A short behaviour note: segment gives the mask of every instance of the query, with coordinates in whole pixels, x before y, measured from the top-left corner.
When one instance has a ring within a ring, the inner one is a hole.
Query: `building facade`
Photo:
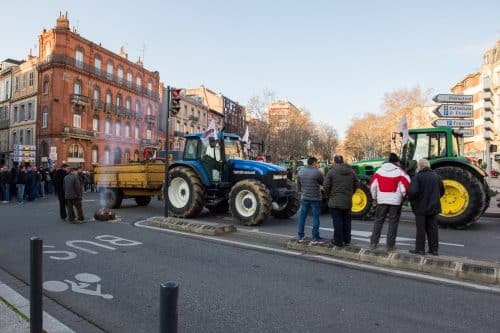
[[[53,29],[45,30],[39,35],[38,90],[38,142],[40,162],[45,160],[59,164],[66,162],[73,165],[80,165],[89,170],[93,164],[116,164],[141,159],[145,148],[160,147],[157,122],[160,104],[159,91],[159,73],[146,70],[141,61],[131,62],[123,49],[117,54],[80,36],[76,30],[70,30],[67,15],[60,14]]]
[[[273,101],[268,107],[267,113],[268,119],[268,123],[272,125],[272,128],[276,129],[282,129],[288,127],[291,119],[299,117],[303,112],[292,103],[288,101]]]
[[[9,146],[11,165],[22,163],[36,164],[36,149],[30,151],[24,154],[26,156],[18,156],[14,155],[14,145],[23,145],[36,146],[37,101],[38,93],[37,58],[30,54],[26,61],[12,69],[12,93],[10,111]]]

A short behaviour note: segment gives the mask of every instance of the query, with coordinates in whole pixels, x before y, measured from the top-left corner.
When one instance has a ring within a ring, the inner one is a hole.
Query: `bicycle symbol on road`
[[[78,293],[94,296],[98,296],[107,299],[111,299],[114,297],[110,294],[102,294],[101,291],[100,277],[94,274],[88,273],[80,273],[75,275],[75,278],[78,282],[73,281],[65,279],[64,281],[47,281],[43,283],[43,288],[48,291],[53,292],[63,292],[71,288],[71,291]],[[87,289],[88,287],[93,288],[95,283],[95,290]]]

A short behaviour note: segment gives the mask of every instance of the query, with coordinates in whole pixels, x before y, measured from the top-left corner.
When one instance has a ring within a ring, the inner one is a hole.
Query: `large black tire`
[[[297,187],[295,183],[287,179],[287,189],[293,190],[293,193],[288,197],[281,198],[277,201],[272,203],[271,215],[277,218],[281,219],[285,219],[290,217],[296,214],[299,209],[300,205],[299,195],[297,189]]]
[[[139,196],[134,198],[138,206],[146,206],[150,203],[151,199],[151,196]]]
[[[445,185],[445,193],[441,200],[442,213],[438,217],[438,223],[442,225],[448,225],[459,228],[463,228],[472,224],[481,216],[486,200],[486,194],[483,186],[477,177],[467,170],[459,167],[450,166],[436,168],[435,171],[439,174]],[[458,190],[465,189],[463,194]]]
[[[259,225],[270,215],[272,202],[272,198],[266,186],[257,180],[249,179],[242,180],[235,184],[231,190],[229,197],[229,206],[234,220],[244,225]]]
[[[374,213],[373,201],[371,195],[368,185],[364,182],[360,182],[358,187],[353,195],[353,206],[351,210],[351,217],[354,219],[368,219],[372,217]]]
[[[224,200],[217,205],[215,206],[206,206],[207,209],[213,214],[224,214],[228,212],[229,210],[229,202],[226,200]]]
[[[179,166],[174,168],[170,172],[171,179],[168,191],[169,209],[171,212],[174,217],[188,218],[197,217],[203,209],[204,203],[204,194],[205,190],[203,185],[197,174],[189,167]]]
[[[123,199],[123,195],[119,189],[113,189],[106,188],[103,192],[103,196],[106,208],[111,209],[116,209],[120,208]]]

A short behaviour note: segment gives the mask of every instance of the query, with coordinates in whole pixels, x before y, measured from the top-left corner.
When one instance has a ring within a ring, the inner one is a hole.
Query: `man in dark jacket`
[[[84,219],[82,206],[81,191],[81,187],[77,168],[72,168],[70,173],[64,177],[64,195],[66,199],[67,206],[68,212],[68,218],[70,223],[84,223]],[[75,215],[74,208],[76,208],[79,222],[75,222]]]
[[[297,183],[299,192],[301,192],[301,207],[298,228],[298,242],[304,242],[304,230],[307,214],[310,207],[312,210],[312,218],[313,224],[311,245],[322,244],[326,242],[319,236],[319,230],[320,222],[319,218],[321,211],[321,203],[322,199],[320,187],[323,183],[323,174],[318,170],[319,166],[318,160],[314,157],[309,157],[307,163],[309,164],[303,168],[299,173]]]
[[[64,192],[64,179],[68,172],[68,164],[62,164],[61,167],[54,172],[54,177],[53,182],[55,191],[58,197],[60,212],[60,218],[64,221],[67,217],[66,204]]]
[[[438,232],[437,217],[441,210],[440,197],[444,195],[444,186],[442,181],[438,174],[431,169],[428,159],[422,159],[418,161],[418,167],[419,171],[411,182],[409,189],[409,199],[411,203],[412,209],[416,217],[416,239],[415,250],[410,250],[411,253],[418,254],[425,254],[425,239],[427,233],[429,252],[433,255],[438,255]]]
[[[2,198],[2,202],[7,204],[10,200],[10,181],[11,183],[10,174],[8,168],[4,167],[1,168],[0,177],[0,185]]]
[[[351,240],[351,219],[352,197],[354,192],[358,186],[358,179],[352,168],[347,164],[344,163],[342,156],[338,155],[334,157],[334,167],[328,173],[325,179],[324,186],[325,193],[328,197],[328,206],[331,210],[331,214],[334,228],[334,236],[332,242],[335,246],[341,247],[345,245],[349,245]]]
[[[25,188],[27,179],[27,174],[23,165],[21,165],[17,174],[16,179],[17,197],[17,201],[20,205],[24,203],[25,192]]]

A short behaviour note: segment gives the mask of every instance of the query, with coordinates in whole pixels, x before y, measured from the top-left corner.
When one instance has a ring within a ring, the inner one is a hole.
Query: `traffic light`
[[[171,111],[173,116],[174,116],[180,111],[181,107],[180,103],[181,97],[181,93],[182,89],[178,89],[175,88],[171,89]]]

